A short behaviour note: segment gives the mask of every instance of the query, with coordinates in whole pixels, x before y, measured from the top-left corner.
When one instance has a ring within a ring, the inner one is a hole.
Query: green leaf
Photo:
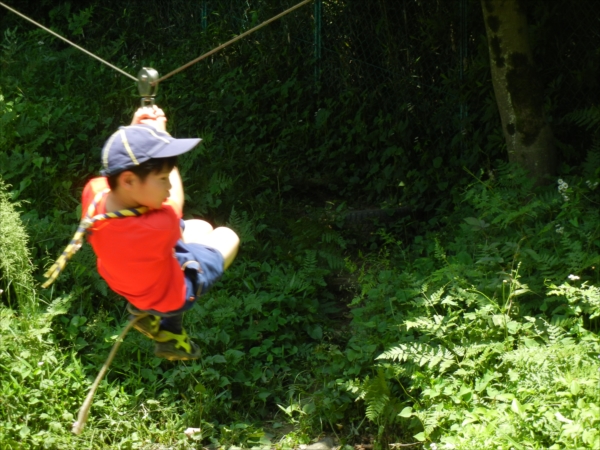
[[[511,334],[517,334],[521,327],[521,325],[519,322],[513,321],[509,321],[507,325],[508,332]]]
[[[28,426],[26,425],[22,425],[24,426],[20,429],[19,434],[23,439],[30,435],[30,430]]]
[[[221,330],[221,331],[218,336],[219,340],[220,341],[225,344],[228,344],[230,341],[230,337],[228,333],[224,330]]]
[[[520,416],[521,416],[525,413],[525,409],[517,399],[516,398],[512,400],[511,406],[511,410]]]
[[[208,357],[207,356],[206,361],[214,364],[224,364],[227,362],[224,356],[219,354],[215,355],[211,356],[213,357]]]
[[[308,333],[310,337],[316,340],[321,340],[323,336],[323,334],[322,327],[319,325],[315,325],[308,328]]]
[[[421,442],[425,441],[426,437],[424,432],[421,432],[413,436],[416,439]]]
[[[490,226],[489,224],[482,220],[474,217],[469,217],[462,219],[475,230],[481,230]]]
[[[405,407],[398,415],[401,417],[407,418],[412,416],[412,407],[408,406],[409,407]]]
[[[581,385],[575,380],[573,380],[570,385],[570,389],[571,393],[575,396],[579,395],[581,391]]]
[[[559,412],[556,412],[555,415],[556,419],[561,422],[564,423],[569,424],[573,423],[573,420],[569,419],[564,416]]]

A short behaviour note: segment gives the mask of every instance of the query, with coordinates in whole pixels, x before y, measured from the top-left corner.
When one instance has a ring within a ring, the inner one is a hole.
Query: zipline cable
[[[257,26],[241,34],[221,45],[169,73],[155,81],[151,83],[156,86],[160,82],[178,73],[192,65],[219,51],[263,27],[275,21],[301,7],[309,3],[314,0],[304,0],[296,5],[269,19]],[[139,83],[139,79],[111,64],[58,34],[5,4],[0,1],[0,5],[58,38],[64,41],[88,55],[105,64],[113,69]]]
[[[130,78],[137,82],[138,80],[136,77],[126,72],[111,64],[97,56],[74,43],[63,37],[51,30],[19,12],[1,2],[0,1],[0,6],[2,6],[14,13],[44,30],[56,37],[64,41],[83,52],[108,66],[113,69]]]
[[[194,64],[217,52],[239,40],[276,20],[309,3],[314,0],[305,0],[290,8],[255,27],[241,34],[221,45],[193,60],[189,62],[177,69],[159,78],[155,83],[157,84],[176,74]]]

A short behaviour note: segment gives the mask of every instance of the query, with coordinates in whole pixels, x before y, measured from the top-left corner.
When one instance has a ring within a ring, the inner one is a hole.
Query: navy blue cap
[[[201,138],[181,139],[175,139],[166,132],[160,131],[150,125],[141,124],[121,127],[107,140],[102,150],[102,175],[107,176],[113,175],[136,166],[152,158],[164,158],[178,155],[188,152],[201,142]]]

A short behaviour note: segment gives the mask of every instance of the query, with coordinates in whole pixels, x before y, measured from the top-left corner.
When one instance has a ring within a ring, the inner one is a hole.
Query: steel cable
[[[103,63],[109,67],[130,78],[137,82],[137,78],[130,74],[111,64],[90,52],[65,38],[30,18],[17,11],[1,2],[0,1],[0,6],[2,6],[21,17],[37,26],[56,37],[64,41],[88,55]]]
[[[157,80],[152,84],[157,84],[178,73],[192,65],[221,50],[226,47],[243,38],[263,27],[279,19],[313,0],[304,0],[296,5],[269,19],[257,26],[241,34],[195,59],[172,71]],[[12,8],[1,2],[0,5],[58,38],[64,41],[88,55],[101,62],[113,69],[137,82],[140,81],[136,77],[120,69],[74,43]]]
[[[194,64],[217,52],[239,40],[248,35],[288,14],[313,0],[305,0],[290,8],[255,27],[241,34],[221,45],[182,66],[158,79],[155,83],[161,82]]]

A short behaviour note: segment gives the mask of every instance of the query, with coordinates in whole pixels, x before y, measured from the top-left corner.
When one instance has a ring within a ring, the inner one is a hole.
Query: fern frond
[[[379,416],[383,413],[390,400],[390,390],[385,377],[384,371],[380,369],[376,377],[365,382],[363,387],[365,391],[364,399],[367,406],[366,415],[367,418],[372,421],[376,421]]]
[[[431,369],[438,367],[439,374],[446,371],[457,363],[455,356],[451,351],[445,348],[440,345],[436,346],[432,346],[424,343],[409,343],[402,344],[387,351],[377,357],[376,359],[389,359],[400,362],[409,361],[413,362],[421,367],[426,365]]]
[[[345,260],[338,254],[325,250],[319,250],[318,254],[327,261],[328,267],[333,270],[341,270],[345,264]]]
[[[317,252],[314,250],[306,250],[305,255],[302,261],[301,271],[305,273],[312,273],[317,266]]]
[[[240,214],[233,206],[227,224],[227,225],[237,233],[240,238],[241,243],[245,244],[256,241],[255,235],[256,229],[252,221],[250,220],[246,211],[242,211]]]
[[[598,175],[598,171],[600,167],[600,141],[587,153],[586,159],[582,166],[582,171],[585,177],[589,178],[593,178]]]
[[[565,119],[585,128],[586,130],[590,130],[597,127],[600,123],[600,106],[594,105],[586,109],[582,109],[574,111],[571,113],[566,115]]]
[[[233,179],[229,176],[222,172],[217,171],[212,174],[210,179],[208,187],[209,187],[209,192],[214,195],[220,194],[227,189],[231,187],[233,183]]]
[[[445,251],[440,242],[437,238],[435,238],[434,243],[434,257],[440,261],[446,261],[447,256],[446,255]]]

